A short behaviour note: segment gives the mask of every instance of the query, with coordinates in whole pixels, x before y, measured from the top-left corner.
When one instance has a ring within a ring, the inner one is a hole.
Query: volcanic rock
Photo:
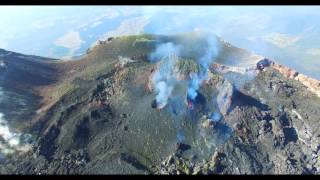
[[[221,44],[223,53],[218,55],[217,60],[220,64],[211,65],[207,80],[196,89],[201,98],[193,102],[195,109],[188,109],[185,103],[187,99],[186,95],[187,79],[177,79],[178,82],[167,105],[160,111],[152,110],[158,107],[153,89],[152,76],[159,68],[146,58],[154,51],[155,45],[139,47],[149,41],[142,41],[135,46],[131,46],[138,39],[144,38],[160,44],[170,42],[194,49],[194,43],[204,44],[195,37],[190,42],[184,40],[183,36],[158,36],[138,35],[115,39],[92,48],[89,54],[76,61],[61,61],[26,55],[0,50],[1,57],[6,65],[6,71],[0,71],[3,78],[2,85],[6,88],[11,88],[43,98],[39,103],[31,100],[26,102],[36,104],[36,110],[18,118],[22,120],[20,131],[31,134],[35,140],[34,149],[22,155],[18,154],[0,162],[0,173],[11,174],[289,174],[320,174],[319,154],[320,145],[319,136],[320,98],[314,94],[319,90],[318,81],[263,58],[247,67],[231,66],[224,64],[229,59],[237,59],[241,56],[251,54],[241,49],[229,45]],[[212,127],[211,121],[200,119],[205,115],[218,111],[222,117],[214,127],[214,131],[201,127]],[[187,75],[189,68],[194,68],[197,57],[195,54],[184,54],[183,59],[193,59],[194,63],[181,65],[185,68]],[[229,74],[241,78],[252,73],[249,79],[236,86],[237,79],[228,78]],[[177,130],[183,131],[183,139],[177,145]],[[125,63],[119,67],[119,56]],[[20,107],[16,105],[11,111]],[[133,58],[135,63],[130,63]]]

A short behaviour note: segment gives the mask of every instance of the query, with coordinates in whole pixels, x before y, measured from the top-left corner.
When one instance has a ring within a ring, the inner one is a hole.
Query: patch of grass
[[[55,87],[50,94],[51,94],[52,99],[58,99],[67,93],[68,93],[72,91],[78,87],[78,86],[73,83],[69,82],[64,82],[60,84]]]
[[[136,47],[143,46],[145,47],[154,45],[154,44],[156,41],[152,39],[144,38],[146,37],[143,37],[135,39],[132,45],[132,46]]]
[[[109,43],[103,44],[93,47],[91,52],[88,57],[92,62],[81,72],[76,76],[83,78],[81,79],[90,80],[94,79],[98,76],[107,72],[111,70],[118,61],[119,56],[131,58],[137,58],[140,60],[145,60],[144,58],[148,56],[155,48],[155,36],[146,34],[142,35],[138,35],[118,37],[114,39]]]
[[[143,35],[139,36],[127,36],[119,38],[112,42],[112,45],[116,46],[119,50],[119,54],[122,56],[126,56],[130,57],[135,56],[146,56],[151,52],[153,51],[155,47],[151,40],[153,40],[151,36],[146,35]]]
[[[192,59],[188,59],[180,58],[177,63],[176,65],[180,73],[184,75],[187,75],[191,73],[196,73],[200,72],[204,70],[205,69],[194,60]]]
[[[109,61],[107,60],[97,65],[88,66],[82,73],[81,71],[81,78],[85,80],[93,80],[97,78],[95,77],[101,76],[99,75],[105,74],[114,68],[115,61]]]

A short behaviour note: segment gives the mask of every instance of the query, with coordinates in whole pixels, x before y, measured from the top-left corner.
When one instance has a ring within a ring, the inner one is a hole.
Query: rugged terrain
[[[219,40],[219,51],[208,67],[208,75],[197,90],[197,98],[191,100],[185,92],[192,74],[201,70],[195,60],[202,55],[206,44],[202,36],[190,33],[176,36],[164,36],[146,35],[111,38],[88,50],[86,55],[75,61],[63,61],[19,54],[2,50],[0,60],[1,86],[20,93],[28,93],[38,101],[30,112],[14,127],[25,133],[30,133],[35,140],[31,150],[8,155],[5,159],[1,160],[0,173],[5,174],[166,174],[320,174],[319,150],[320,136],[319,121],[320,114],[319,81],[305,76],[265,58],[258,56]],[[162,66],[161,61],[150,61],[150,56],[160,44],[169,43],[181,45],[183,50],[178,61],[176,75],[179,80],[166,105],[162,107],[155,100],[157,91],[153,79],[154,75]]]

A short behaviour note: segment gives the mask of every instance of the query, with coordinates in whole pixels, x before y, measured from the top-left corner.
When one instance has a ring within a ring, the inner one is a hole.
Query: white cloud
[[[256,42],[259,38],[256,36],[250,36],[246,38],[248,39],[248,40],[252,42]]]
[[[70,49],[79,48],[83,42],[80,37],[79,32],[74,31],[70,31],[64,35],[56,40],[54,43],[55,45],[65,47]]]
[[[320,56],[320,48],[310,48],[312,49],[308,49],[306,52],[307,54],[315,56]]]
[[[58,46],[64,47],[70,49],[69,55],[72,56],[76,50],[78,50],[81,46],[82,42],[83,44],[84,42],[81,38],[79,32],[75,31],[70,31],[64,35],[56,40],[54,42],[55,45]]]
[[[316,30],[315,26],[309,26],[307,27],[303,30],[303,34],[306,34],[314,31],[315,30]]]
[[[280,33],[270,33],[272,34],[268,34],[262,37],[263,40],[281,48],[283,48],[294,45],[297,42],[302,38],[299,36],[294,36],[286,34]]]
[[[230,26],[235,28],[239,28],[244,27],[251,28],[264,29],[268,26],[272,19],[271,16],[262,14],[245,14],[247,15],[242,15],[233,17],[230,22]]]
[[[1,32],[0,35],[0,48],[4,48],[2,49],[8,48],[9,44],[12,40],[13,39],[17,37],[18,35],[14,30],[3,27],[5,26],[0,25]]]
[[[119,9],[119,13],[120,12],[122,16],[126,17],[135,15],[140,14],[141,14],[141,10],[142,11],[147,8],[145,6],[138,6],[140,7],[134,6],[130,6],[132,7],[122,7]],[[151,7],[151,9],[154,7],[150,6],[148,8],[150,9]],[[147,14],[145,13],[143,12],[143,14]]]
[[[97,21],[91,24],[91,28],[97,27],[98,25],[102,24],[102,21]]]
[[[139,16],[141,17],[137,17],[124,20],[117,29],[108,32],[104,34],[104,36],[100,39],[103,40],[104,40],[109,37],[121,36],[130,35],[135,35],[143,33],[144,31],[145,26],[150,22],[149,18],[144,16]]]
[[[88,26],[89,27],[93,28],[95,27],[102,23],[104,19],[110,19],[108,20],[113,19],[119,17],[120,15],[119,11],[113,9],[107,8],[105,12],[97,16],[91,20],[84,23],[83,23],[77,27],[79,29],[86,30]]]
[[[177,27],[182,26],[186,21],[187,23],[187,19],[182,18],[177,16],[176,16],[172,18],[175,25],[175,26],[179,26]]]
[[[8,42],[0,40],[0,48],[4,49],[8,47]]]
[[[112,19],[116,18],[120,15],[119,11],[112,9],[107,9],[106,12],[99,17],[97,18],[100,19],[107,18],[108,19]]]
[[[49,28],[55,26],[55,20],[51,20],[48,19],[44,20],[39,20],[32,23],[31,26],[36,29],[44,29]]]

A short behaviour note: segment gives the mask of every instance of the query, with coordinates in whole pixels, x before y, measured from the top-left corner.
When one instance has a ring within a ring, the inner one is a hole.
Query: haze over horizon
[[[320,44],[319,27],[320,11],[319,6],[313,7],[307,6],[188,6],[177,8],[173,6],[2,6],[0,10],[1,19],[0,24],[2,31],[0,35],[0,48],[21,53],[57,58],[68,58],[81,55],[98,40],[111,36],[138,34],[144,33],[163,34],[173,34],[198,30],[204,30],[214,33],[234,45],[273,59],[314,78],[320,79]]]

